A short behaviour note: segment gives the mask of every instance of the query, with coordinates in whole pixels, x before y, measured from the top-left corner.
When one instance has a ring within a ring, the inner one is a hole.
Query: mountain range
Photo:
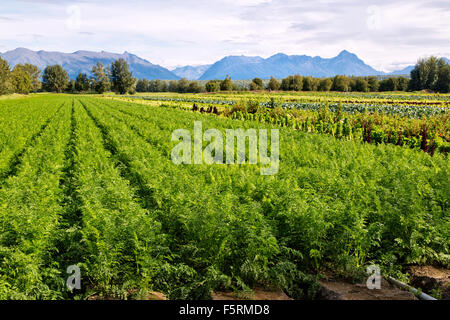
[[[21,63],[31,63],[42,69],[49,65],[60,64],[68,73],[71,78],[75,78],[80,72],[89,74],[92,68],[98,61],[108,66],[115,60],[121,58],[127,61],[135,78],[171,80],[176,80],[184,77],[190,80],[200,80],[223,79],[228,75],[234,80],[245,80],[257,77],[267,79],[271,77],[282,78],[295,74],[318,77],[329,77],[337,75],[361,76],[376,75],[408,75],[414,66],[409,66],[403,69],[388,74],[374,69],[365,63],[354,54],[344,50],[335,57],[331,58],[312,57],[305,55],[288,55],[281,53],[276,54],[266,59],[258,56],[227,56],[211,65],[189,66],[177,67],[171,71],[161,66],[152,63],[133,54],[126,52],[122,54],[105,52],[79,51],[72,53],[42,51],[34,51],[24,48],[17,49],[0,54],[2,58],[8,61],[11,67]],[[448,59],[444,58],[449,63]]]
[[[298,74],[306,76],[323,77],[333,76],[338,74],[359,76],[368,75],[378,75],[383,73],[374,69],[359,59],[356,55],[344,50],[338,56],[329,59],[318,57],[312,57],[304,55],[288,55],[281,53],[272,56],[266,59],[260,57],[230,56],[226,57],[212,65],[199,79],[202,80],[218,78],[222,78],[228,74],[232,79],[241,80],[257,77],[266,79],[272,76],[276,78],[283,78],[291,75]]]
[[[189,66],[178,67],[172,70],[172,72],[181,78],[186,78],[189,80],[198,80],[206,71],[208,69],[212,66],[209,64],[210,65]]]
[[[106,66],[111,64],[114,60],[122,58],[127,61],[134,76],[138,78],[157,79],[167,79],[165,80],[179,79],[180,78],[168,70],[158,65],[153,64],[146,60],[127,52],[121,54],[105,52],[77,51],[73,53],[67,53],[42,51],[34,51],[23,48],[17,48],[17,49],[1,54],[1,57],[9,62],[10,66],[13,67],[17,64],[22,63],[31,63],[43,70],[46,66],[58,64],[64,68],[73,80],[80,73],[84,73],[89,74],[92,68],[97,62],[101,62]]]

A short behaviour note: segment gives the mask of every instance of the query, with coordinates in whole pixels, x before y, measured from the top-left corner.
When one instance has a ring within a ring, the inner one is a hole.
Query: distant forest
[[[361,77],[340,75],[327,78],[316,78],[309,76],[294,75],[281,79],[270,78],[265,80],[258,78],[234,81],[228,76],[223,80],[197,81],[190,81],[185,78],[178,80],[151,80],[134,78],[127,62],[122,59],[115,60],[112,64],[106,67],[100,61],[92,68],[90,76],[81,72],[75,80],[71,80],[62,66],[58,65],[47,66],[42,72],[38,67],[31,64],[18,64],[12,70],[6,60],[0,58],[0,95],[15,93],[26,94],[33,92],[99,93],[100,94],[111,91],[121,94],[140,92],[167,92],[190,93],[229,91],[257,91],[261,90],[278,91],[317,91],[362,92],[411,91],[428,90],[432,92],[446,93],[450,92],[450,65],[445,60],[434,57],[420,59],[415,66],[409,77],[399,76],[392,76],[385,78],[374,76]]]

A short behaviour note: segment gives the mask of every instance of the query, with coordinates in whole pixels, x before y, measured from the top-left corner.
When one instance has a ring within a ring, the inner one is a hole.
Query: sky
[[[143,0],[115,0],[0,0],[0,53],[22,47],[34,50],[73,52],[78,50],[105,51],[120,53],[127,51],[155,63],[172,69],[176,66],[210,64],[228,55],[240,55],[268,57],[277,53],[317,56],[328,58],[335,56],[344,49],[356,54],[359,58],[378,70],[388,72],[414,64],[418,58],[432,55],[450,57],[450,0],[409,1],[405,0],[356,1],[344,0]]]

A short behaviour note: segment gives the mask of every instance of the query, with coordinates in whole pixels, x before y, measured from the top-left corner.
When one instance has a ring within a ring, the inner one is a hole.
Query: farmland
[[[142,298],[150,291],[161,291],[170,299],[208,299],[215,290],[248,291],[258,286],[281,289],[294,299],[316,298],[319,291],[318,278],[327,271],[344,278],[358,278],[368,264],[379,264],[384,273],[401,278],[406,265],[437,265],[449,268],[450,188],[448,152],[450,148],[449,96],[421,94],[267,93],[175,95],[158,93],[121,97],[106,95],[36,95],[31,97],[0,100],[0,299],[82,299],[94,295],[119,298]],[[194,121],[202,121],[204,129],[280,129],[280,161],[277,175],[260,175],[261,164],[175,165],[171,159],[171,151],[177,142],[171,140],[172,132],[181,128],[193,131]],[[82,288],[72,291],[66,288],[67,268],[73,265],[81,267]]]

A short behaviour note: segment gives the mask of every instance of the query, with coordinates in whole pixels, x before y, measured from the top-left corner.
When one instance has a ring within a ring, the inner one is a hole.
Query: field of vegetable
[[[152,105],[163,105],[203,112],[211,112],[235,119],[248,120],[254,120],[288,127],[306,132],[326,133],[336,138],[378,144],[393,144],[422,150],[433,155],[436,151],[446,155],[450,149],[450,114],[448,105],[450,101],[450,95],[412,94],[383,94],[327,93],[319,93],[315,96],[307,93],[300,93],[282,96],[277,93],[266,94],[241,93],[237,94],[228,94],[206,95],[202,94],[143,95],[124,98],[129,101],[135,101]]]
[[[434,111],[415,117],[409,113],[400,115],[357,111],[349,113],[344,102],[330,99],[328,108],[283,108],[282,103],[301,103],[262,98],[257,103],[219,97],[154,97],[148,101],[141,98],[114,99],[102,97],[74,95],[45,95],[0,101],[0,299],[84,299],[94,295],[119,298],[144,298],[150,290],[163,292],[169,299],[209,299],[212,292],[218,290],[248,291],[256,287],[277,288],[296,299],[315,299],[320,291],[318,280],[325,272],[349,279],[358,279],[365,274],[365,266],[379,264],[383,273],[407,280],[403,268],[412,265],[437,265],[450,268],[450,183],[448,154],[449,120],[447,106],[427,104],[420,106],[401,104],[401,108],[429,108]],[[171,159],[171,150],[178,143],[170,139],[175,129],[186,129],[193,133],[194,121],[202,121],[203,129],[219,129],[224,135],[227,129],[280,129],[280,163],[277,175],[265,176],[260,174],[261,164],[175,165]],[[424,123],[430,135],[440,131],[440,137],[433,137],[436,152],[431,155],[420,150],[422,146],[400,147],[383,140],[370,145],[364,120],[377,132],[403,132],[418,125],[423,136]],[[81,289],[69,290],[66,285],[67,267],[77,265],[81,270]],[[281,104],[266,108],[261,103]],[[194,102],[199,111],[191,112]]]

